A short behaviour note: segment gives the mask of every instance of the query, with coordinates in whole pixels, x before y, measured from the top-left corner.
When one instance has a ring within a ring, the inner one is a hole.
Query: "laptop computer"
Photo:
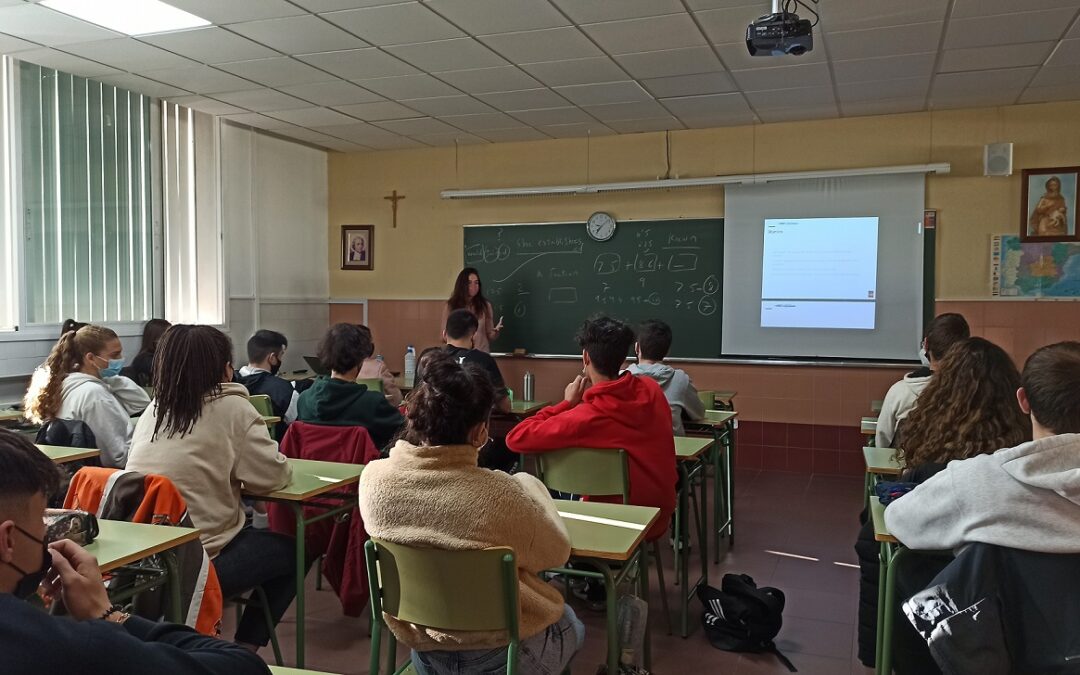
[[[303,356],[305,361],[316,375],[329,375],[331,370],[323,365],[323,363],[315,356]]]

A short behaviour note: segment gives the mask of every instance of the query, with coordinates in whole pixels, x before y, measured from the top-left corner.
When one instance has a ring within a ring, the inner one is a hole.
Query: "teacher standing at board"
[[[503,326],[502,317],[495,325],[492,304],[484,297],[478,271],[471,267],[466,267],[457,276],[452,294],[444,306],[440,328],[443,340],[446,338],[445,327],[449,313],[458,309],[467,309],[476,316],[479,326],[474,338],[474,348],[489,354],[491,350],[491,342],[497,338]]]

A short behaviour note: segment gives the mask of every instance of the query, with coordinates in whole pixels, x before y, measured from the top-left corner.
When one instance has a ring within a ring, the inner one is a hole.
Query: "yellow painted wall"
[[[665,133],[654,133],[596,138],[468,146],[342,155],[330,155],[330,197],[330,291],[333,298],[445,299],[460,266],[464,224],[583,220],[593,211],[604,209],[621,219],[715,216],[724,214],[722,188],[578,196],[444,201],[438,197],[442,189],[523,186],[654,179],[666,174]],[[927,178],[927,207],[939,210],[937,298],[988,298],[989,235],[1020,231],[1020,169],[1080,165],[1080,101],[671,132],[671,177],[680,177],[951,162],[952,174]],[[375,223],[375,268],[374,272],[340,271],[340,225]],[[982,176],[983,144],[1002,141],[1014,142],[1014,175],[1005,179]],[[398,228],[391,228],[391,204],[382,198],[394,189],[407,197],[399,203]]]

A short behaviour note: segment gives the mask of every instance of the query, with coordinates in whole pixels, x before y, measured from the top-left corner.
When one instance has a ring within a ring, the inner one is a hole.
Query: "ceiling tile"
[[[1071,23],[1076,13],[1075,6],[1057,9],[951,20],[948,27],[944,47],[950,49],[1054,40],[1059,39],[1066,26]]]
[[[826,105],[789,107],[757,111],[762,123],[774,123],[839,117],[839,111],[835,103]]]
[[[689,14],[682,13],[655,17],[632,19],[584,25],[582,29],[610,54],[618,54],[702,46],[707,43]]]
[[[671,115],[665,108],[655,101],[643,101],[639,102],[610,104],[595,106],[588,106],[584,109],[598,119],[607,124],[611,124],[620,121],[646,119],[662,119]]]
[[[826,50],[821,46],[821,42],[815,38],[817,48],[805,54],[798,56],[791,55],[779,56],[750,56],[744,41],[736,43],[720,44],[715,45],[716,51],[726,68],[730,70],[743,70],[779,67],[785,65],[802,65],[816,63],[824,63],[827,57]]]
[[[344,153],[349,153],[368,152],[372,149],[366,146],[330,137],[332,138],[321,145],[326,148]]]
[[[887,98],[872,100],[841,103],[842,114],[846,117],[904,113],[921,111],[925,109],[925,97],[918,97],[914,98]]]
[[[457,38],[448,40],[386,47],[386,51],[427,72],[463,70],[510,65],[504,59],[473,38]]]
[[[334,76],[288,57],[271,58],[220,64],[216,67],[267,86],[278,86],[322,82],[333,80]]]
[[[381,101],[382,97],[366,90],[352,83],[340,80],[335,81],[278,87],[279,90],[287,94],[303,99],[320,106],[332,106]]]
[[[893,0],[831,0],[826,6],[818,6],[821,17],[821,25],[826,32],[864,29],[939,21],[944,21],[948,7],[947,0],[906,0],[900,3]],[[796,10],[802,18],[813,19],[810,13]]]
[[[534,0],[427,0],[426,5],[461,28],[473,35],[479,35],[550,28],[569,25],[568,21],[548,3]]]
[[[661,99],[661,103],[672,113],[685,122],[685,118],[702,118],[710,116],[718,116],[750,114],[750,110],[742,94],[735,93]]]
[[[951,16],[955,18],[961,18],[1046,9],[1068,7],[1076,8],[1076,0],[1024,0],[1020,2],[1013,0],[955,0]]]
[[[415,74],[420,72],[415,68],[387,53],[375,48],[362,49],[298,55],[297,59],[346,79],[365,79]]]
[[[385,140],[379,141],[369,141],[368,145],[371,145],[373,149],[378,150],[407,149],[423,148],[430,147],[414,139],[394,134],[389,134]]]
[[[204,94],[231,91],[240,91],[250,89],[255,85],[253,83],[209,66],[199,66],[195,67],[147,71],[143,73],[146,77],[196,93]]]
[[[1043,42],[943,50],[941,63],[938,68],[939,72],[949,72],[1042,65],[1057,42]]]
[[[377,122],[377,126],[402,135],[445,133],[453,133],[455,128],[439,120],[428,117],[419,118],[381,121]]]
[[[929,89],[930,77],[904,78],[878,81],[851,83],[841,83],[837,85],[837,94],[842,103],[855,102],[864,102],[879,99],[924,99]]]
[[[334,142],[335,139],[326,135],[307,128],[289,128],[291,129],[275,130],[274,133],[294,139],[317,145],[328,142]]]
[[[764,110],[789,109],[797,109],[802,106],[810,107],[835,106],[835,98],[831,87],[800,87],[800,88],[750,92],[746,93],[746,98],[755,111],[760,113]]]
[[[304,108],[310,107],[309,103],[282,93],[272,89],[258,89],[256,90],[238,91],[214,94],[213,98],[256,112],[265,112]]]
[[[494,112],[492,108],[478,100],[469,96],[450,96],[430,98],[403,100],[403,104],[424,114],[437,117],[453,115],[478,114],[488,112]]]
[[[39,48],[38,44],[0,33],[0,54],[10,54],[22,51]]]
[[[287,129],[295,126],[290,123],[257,113],[252,113],[248,113],[232,114],[224,115],[223,119],[229,121],[262,129],[270,130]]]
[[[472,145],[489,143],[488,141],[480,137],[461,131],[456,131],[452,133],[426,134],[418,134],[411,137],[427,145],[438,146]]]
[[[731,72],[734,78],[742,90],[750,91],[812,86],[820,86],[829,85],[831,81],[828,66],[822,63],[821,64],[789,65],[772,68],[763,68]]]
[[[727,73],[718,72],[647,79],[641,82],[644,87],[656,97],[671,97],[730,92],[735,89],[734,83]]]
[[[683,12],[684,8],[678,0],[620,0],[616,3],[609,0],[551,0],[558,6],[574,21],[579,24],[610,21],[625,19],[656,16]]]
[[[122,38],[69,45],[65,47],[65,51],[124,70],[136,71],[198,66],[199,64],[183,57],[130,38]]]
[[[929,78],[933,71],[937,53],[926,53],[839,61],[832,61],[833,77],[837,83],[846,83],[884,80],[897,78],[914,77]]]
[[[941,21],[883,28],[829,33],[827,37],[829,57],[836,60],[858,59],[901,54],[911,54],[937,51],[943,25]]]
[[[701,129],[730,126],[736,126],[753,124],[758,121],[754,114],[748,109],[742,111],[720,112],[715,113],[680,117],[680,121],[688,128],[695,129]]]
[[[961,97],[966,96],[975,97],[1000,90],[1021,89],[1026,86],[1038,68],[1032,67],[998,70],[989,70],[939,74],[934,78],[929,97],[934,100],[940,100],[944,97]]]
[[[591,57],[593,58],[577,59],[530,64],[524,64],[520,66],[548,86],[561,86],[616,81],[627,79],[626,73],[613,61],[607,57]]]
[[[688,6],[691,10],[696,11],[706,10],[720,8],[727,8],[747,5],[750,0],[686,0]],[[762,13],[767,13],[769,9],[765,8]]]
[[[367,121],[413,118],[420,116],[419,112],[393,101],[380,102],[340,106],[336,106],[335,109],[356,118]]]
[[[0,29],[3,33],[47,46],[55,46],[124,37],[122,35],[36,4],[24,4],[0,8]]]
[[[684,125],[675,118],[670,116],[665,118],[617,121],[609,122],[608,126],[620,133],[634,133],[653,132],[677,129],[683,129]]]
[[[604,54],[575,27],[568,27],[535,31],[519,32],[482,36],[479,39],[504,57],[515,63],[533,63],[600,56]]]
[[[214,99],[198,96],[190,95],[192,96],[170,96],[167,101],[205,113],[218,116],[234,114],[241,114],[245,112],[243,109]]]
[[[527,127],[516,129],[491,130],[478,132],[478,135],[492,142],[517,142],[549,139],[550,137],[534,129]]]
[[[534,126],[589,123],[596,123],[596,120],[581,109],[576,107],[562,107],[556,108],[531,110],[514,112],[513,116],[525,123]]]
[[[158,98],[183,95],[191,93],[180,88],[156,82],[138,75],[126,73],[119,73],[94,77],[95,80],[144,95]]]
[[[203,63],[211,64],[277,56],[276,51],[216,26],[192,30],[139,37],[140,41],[149,43]]]
[[[1063,66],[1073,66],[1080,65],[1080,39],[1071,39],[1060,41],[1045,65],[1052,67]]]
[[[20,59],[29,63],[83,77],[95,77],[101,75],[118,72],[116,68],[95,62],[54,49],[46,48],[39,48],[32,50],[21,52],[16,56]]]
[[[253,40],[287,54],[301,54],[352,49],[368,46],[364,41],[315,16],[307,15],[233,24],[229,29]]]
[[[536,109],[541,108],[563,107],[567,105],[567,101],[550,89],[542,88],[518,91],[490,93],[477,95],[480,99],[500,110],[507,111]]]
[[[634,77],[639,79],[696,74],[723,70],[723,66],[710,47],[693,47],[680,49],[624,54],[614,58]]]
[[[417,1],[407,3],[327,13],[321,16],[376,45],[410,44],[465,36],[463,32]]]
[[[1043,66],[1037,73],[1028,86],[1037,87],[1052,86],[1077,83],[1080,82],[1080,68],[1073,66],[1065,66],[1049,67]]]
[[[319,107],[297,109],[268,112],[267,115],[303,127],[327,126],[353,123],[354,119],[342,113]]]
[[[1065,37],[1070,38],[1080,38],[1080,21],[1078,21],[1073,23],[1072,27],[1069,30]]]
[[[616,132],[610,128],[594,121],[590,123],[547,125],[539,127],[540,131],[554,138],[577,138],[607,136],[614,135]]]
[[[448,116],[441,118],[446,122],[464,130],[476,132],[497,129],[519,128],[525,126],[523,123],[503,113],[478,114],[457,116]]]
[[[353,124],[318,127],[314,130],[345,140],[374,147],[376,143],[382,144],[398,136],[368,123],[357,122]]]
[[[227,24],[280,17],[302,15],[306,11],[284,0],[169,0],[169,4],[189,12],[216,24]]]
[[[470,94],[476,94],[500,91],[509,91],[541,87],[541,84],[517,67],[511,66],[500,67],[437,73],[437,77],[457,88]]]
[[[1022,90],[1018,89],[998,89],[992,92],[974,95],[956,95],[946,92],[940,93],[936,96],[931,96],[927,106],[931,109],[955,109],[1012,105],[1016,102],[1020,95]]]
[[[1019,101],[1021,103],[1030,103],[1069,100],[1080,100],[1080,82],[1077,83],[1038,87],[1028,87],[1022,94]]]
[[[291,0],[296,4],[314,13],[319,13],[350,9],[353,9],[409,2],[414,0]]]
[[[640,84],[634,81],[628,81],[558,87],[554,89],[559,93],[577,105],[600,105],[614,103],[645,101],[651,100],[652,96],[642,88]]]
[[[356,84],[389,98],[396,100],[458,95],[461,93],[449,85],[426,74],[416,74],[403,76],[356,80]]]

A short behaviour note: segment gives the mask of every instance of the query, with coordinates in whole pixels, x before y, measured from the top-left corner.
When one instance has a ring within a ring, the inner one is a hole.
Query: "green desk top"
[[[288,485],[280,490],[266,494],[244,493],[249,496],[288,501],[302,501],[337,489],[349,485],[357,483],[363,470],[363,465],[300,459],[287,459],[293,471]]]
[[[269,426],[281,422],[281,416],[262,416],[264,423]]]
[[[864,447],[863,451],[867,473],[895,476],[901,474],[902,468],[897,459],[896,450],[892,448],[874,447]]]
[[[551,401],[529,401],[513,400],[511,404],[511,413],[517,415],[531,415],[545,407],[551,405]]]
[[[872,435],[876,434],[877,417],[863,417],[861,420],[860,429],[862,434],[867,435]]]
[[[320,671],[313,671],[270,665],[269,668],[272,675],[335,675],[328,673],[323,673]]]
[[[92,448],[80,448],[46,445],[37,445],[36,447],[47,456],[56,464],[61,464],[78,460],[100,456],[100,450]]]
[[[687,461],[695,459],[715,444],[715,439],[706,437],[675,437],[675,448],[676,458],[681,461]]]
[[[898,543],[898,540],[890,534],[885,524],[884,515],[885,507],[876,496],[871,496],[870,503],[870,509],[874,526],[875,536],[876,541],[881,542]]]
[[[554,500],[570,535],[573,556],[620,561],[628,560],[644,538],[648,529],[660,514],[658,508],[594,502]]]
[[[199,530],[191,528],[125,522],[99,519],[99,536],[85,549],[95,556],[102,571],[109,571],[199,538]]]
[[[705,413],[705,423],[717,426],[728,423],[731,420],[737,417],[738,413],[734,411],[707,410]]]
[[[872,412],[876,413],[880,413],[883,405],[883,400],[871,400],[871,408]]]
[[[10,409],[6,410],[0,410],[0,422],[19,422],[25,420],[23,411]]]

